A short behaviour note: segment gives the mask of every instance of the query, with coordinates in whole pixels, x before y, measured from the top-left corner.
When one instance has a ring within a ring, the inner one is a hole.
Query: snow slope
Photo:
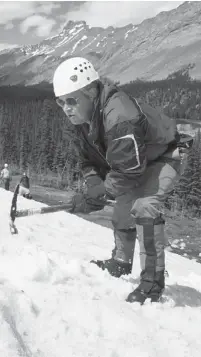
[[[115,279],[88,262],[92,258],[108,258],[113,244],[112,231],[64,212],[16,219],[19,235],[11,235],[8,226],[8,216],[12,194],[0,189],[1,208],[0,213],[0,356],[9,357],[25,356],[30,357],[134,357],[199,357],[201,349],[200,329],[201,313],[201,264],[167,252],[167,266],[170,276],[167,280],[164,304],[152,304],[148,301],[144,306],[126,303],[125,299],[130,291],[135,288],[139,280],[139,272],[138,245],[132,276]],[[37,207],[43,204],[19,198],[18,208]]]

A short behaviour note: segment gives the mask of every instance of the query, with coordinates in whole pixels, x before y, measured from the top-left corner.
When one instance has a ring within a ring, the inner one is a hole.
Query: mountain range
[[[144,20],[141,24],[137,25],[129,24],[126,26],[117,28],[111,27],[105,28],[88,26],[85,21],[74,22],[70,20],[65,26],[60,33],[53,37],[46,39],[35,45],[24,46],[11,49],[7,49],[0,52],[0,85],[33,85],[45,82],[51,83],[54,71],[60,62],[71,56],[81,56],[85,57],[92,62],[101,75],[108,77],[123,84],[135,79],[150,80],[157,80],[167,78],[167,76],[179,70],[190,68],[189,73],[192,78],[201,79],[201,2],[191,2],[189,1],[182,4],[177,8],[170,11],[160,13],[156,17]]]

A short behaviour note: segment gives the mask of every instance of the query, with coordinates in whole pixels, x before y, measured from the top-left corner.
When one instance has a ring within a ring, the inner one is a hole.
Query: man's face
[[[77,91],[70,94],[64,95],[56,98],[57,103],[63,110],[70,120],[72,124],[77,125],[83,124],[88,122],[89,124],[91,118],[93,109],[93,105],[92,100],[81,91]]]

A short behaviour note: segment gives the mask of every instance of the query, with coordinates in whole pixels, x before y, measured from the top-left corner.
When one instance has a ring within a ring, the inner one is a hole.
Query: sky
[[[18,230],[18,235],[10,235],[8,217],[13,193],[0,188],[0,200],[2,209],[0,211],[0,235],[1,239],[0,252],[0,322],[1,329],[0,346],[0,356],[11,357],[29,356],[38,357],[57,357],[62,356],[89,357],[173,357],[200,357],[201,345],[200,332],[201,310],[201,264],[173,253],[166,251],[166,267],[170,275],[166,279],[166,289],[164,293],[163,303],[152,304],[147,300],[143,306],[137,303],[130,304],[125,301],[128,294],[136,288],[139,281],[140,268],[138,240],[136,245],[132,275],[122,277],[118,279],[113,277],[90,262],[91,259],[106,259],[110,256],[113,245],[113,233],[111,229],[103,227],[66,212],[60,212],[19,218],[15,220]],[[37,208],[45,204],[18,197],[18,209]],[[173,245],[177,241],[170,237]]]
[[[62,29],[66,22],[70,20],[78,21],[86,21],[88,25],[104,27],[111,26],[118,27],[126,25],[130,23],[138,24],[147,18],[156,16],[159,12],[170,10],[180,5],[183,1],[62,1],[0,1],[0,50],[5,48],[38,43],[44,39],[58,34]]]

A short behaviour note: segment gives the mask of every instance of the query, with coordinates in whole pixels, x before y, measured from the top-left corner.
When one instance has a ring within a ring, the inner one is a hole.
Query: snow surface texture
[[[200,323],[201,319],[201,265],[169,252],[166,253],[167,267],[170,276],[166,281],[165,302],[152,304],[148,300],[143,307],[136,303],[130,304],[125,301],[125,297],[138,285],[140,269],[137,244],[132,276],[116,279],[89,262],[93,258],[109,258],[113,244],[113,235],[111,230],[89,222],[64,212],[15,219],[20,234],[12,236],[9,231],[8,218],[12,193],[0,189],[0,294],[0,357],[16,357],[20,356],[31,357],[153,357],[201,357]],[[43,204],[18,197],[18,208],[39,207]]]

